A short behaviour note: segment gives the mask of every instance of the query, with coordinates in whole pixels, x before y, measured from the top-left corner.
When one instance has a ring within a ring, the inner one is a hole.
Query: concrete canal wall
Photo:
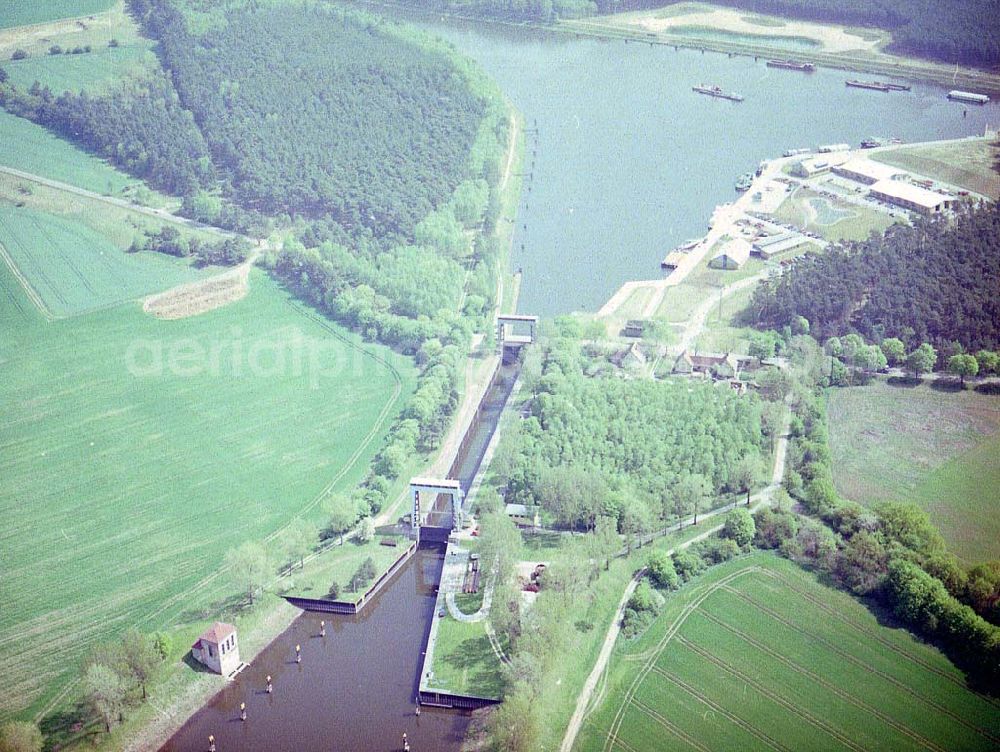
[[[362,596],[355,601],[343,601],[292,596],[283,596],[285,600],[292,605],[307,611],[313,611],[351,615],[357,615],[402,568],[416,550],[418,544],[414,541],[409,546],[371,586]]]

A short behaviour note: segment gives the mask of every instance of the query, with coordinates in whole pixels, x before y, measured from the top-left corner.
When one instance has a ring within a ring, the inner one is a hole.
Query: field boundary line
[[[816,728],[825,732],[833,738],[856,752],[867,752],[865,748],[853,741],[842,732],[816,716],[810,711],[785,699],[762,684],[706,650],[692,643],[686,637],[678,636],[678,644],[753,688],[763,696],[797,716],[803,719]]]
[[[726,709],[713,700],[704,695],[691,685],[662,668],[655,665],[651,671],[666,679],[735,725],[766,744],[770,748],[784,752],[793,752],[787,747],[780,742],[774,739],[745,719]],[[866,752],[859,748],[857,752]]]
[[[605,752],[609,752],[620,729],[626,711],[639,686],[653,668],[660,655],[688,618],[699,605],[713,593],[733,580],[749,573],[759,571],[759,567],[754,566],[741,569],[722,578],[711,586],[703,593],[688,603],[678,615],[657,644],[655,650],[650,656],[641,670],[637,673],[625,695],[609,730],[604,747]]]
[[[46,306],[40,295],[33,287],[12,258],[3,243],[0,241],[0,256],[9,268],[15,278],[21,286],[29,299],[41,313],[46,320],[53,322],[56,318],[52,312]]]
[[[782,618],[775,612],[748,598],[746,601],[763,613],[801,635],[819,643],[842,658],[865,671],[881,678],[937,711],[953,719],[961,725],[993,742],[1000,743],[1000,739],[987,730],[970,723],[949,709],[918,693],[911,687],[887,673],[866,664],[863,660],[839,648],[829,640],[802,628]],[[771,650],[765,646],[759,646],[753,638],[706,610],[702,610],[701,614],[711,621],[765,652]]]
[[[979,696],[995,706],[1000,706],[1000,700],[978,692],[968,687],[965,682],[925,661],[899,646],[883,638],[870,628],[844,616],[837,610],[830,607],[821,600],[811,594],[795,586],[786,578],[772,572],[766,572],[767,575],[774,578],[821,610],[833,616],[857,631],[870,637],[880,644],[905,658],[915,664]]]
[[[770,656],[794,672],[818,684],[834,695],[840,698],[849,704],[873,716],[895,730],[912,739],[919,744],[935,752],[947,752],[936,743],[860,699],[854,697],[848,692],[789,658],[748,636],[739,635],[742,640],[766,655]],[[687,643],[694,647],[694,643],[688,639]]]
[[[682,730],[657,711],[636,699],[633,699],[632,704],[651,718],[664,728],[700,752],[712,752],[712,750],[702,744]]]

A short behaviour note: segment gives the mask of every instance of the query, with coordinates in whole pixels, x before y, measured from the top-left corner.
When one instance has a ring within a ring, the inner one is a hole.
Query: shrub
[[[675,552],[671,557],[675,571],[685,583],[705,570],[705,566],[703,559],[697,554],[689,549],[685,549]]]
[[[660,551],[655,551],[649,554],[647,566],[651,582],[658,588],[670,590],[676,589],[680,583],[680,579],[674,565],[674,561],[664,552]]]
[[[754,519],[748,510],[742,508],[731,511],[727,515],[720,536],[725,539],[733,540],[741,549],[746,550],[750,545],[754,538],[756,530]]]
[[[734,540],[727,538],[717,538],[705,542],[699,547],[704,562],[709,565],[721,563],[729,560],[739,555],[741,551],[738,545]]]
[[[340,586],[336,581],[332,581],[330,585],[329,589],[327,593],[327,597],[332,600],[338,599],[340,594]]]
[[[19,48],[14,51],[11,57],[11,59],[16,61],[25,59],[29,57],[29,54],[24,50]]]
[[[777,549],[786,541],[794,539],[798,531],[798,521],[795,515],[790,512],[770,507],[759,510],[754,516],[755,530],[753,545],[763,549]]]

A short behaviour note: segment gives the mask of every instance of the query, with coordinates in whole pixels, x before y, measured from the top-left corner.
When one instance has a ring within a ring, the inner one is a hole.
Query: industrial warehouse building
[[[751,251],[752,255],[756,255],[766,261],[778,254],[792,249],[806,242],[807,238],[796,232],[785,232],[775,235],[767,236],[754,241]]]
[[[824,153],[822,156],[805,159],[795,164],[792,169],[793,174],[799,177],[808,178],[830,171],[835,166],[842,164],[848,160],[849,155],[845,153]]]
[[[866,185],[873,185],[881,181],[894,179],[906,174],[895,167],[862,158],[854,158],[841,165],[835,166],[831,169],[835,174]]]
[[[890,179],[880,181],[872,186],[869,192],[871,197],[926,215],[938,213],[951,207],[957,201],[954,197],[934,192],[904,181]]]

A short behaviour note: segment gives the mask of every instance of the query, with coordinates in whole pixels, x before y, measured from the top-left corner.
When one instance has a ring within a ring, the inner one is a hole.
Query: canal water
[[[845,87],[847,77],[894,79],[822,68],[811,74],[767,68],[764,60],[645,43],[586,39],[520,28],[409,14],[406,19],[452,42],[461,52],[476,60],[498,83],[537,134],[528,133],[525,189],[514,241],[513,266],[524,270],[519,299],[520,312],[550,316],[575,310],[596,311],[626,280],[656,278],[665,252],[685,240],[703,235],[714,205],[735,198],[735,178],[787,149],[843,142],[856,146],[866,137],[898,136],[908,142],[983,134],[985,126],[1000,127],[1000,104],[976,106],[947,101],[945,88],[913,83],[911,92],[878,92]],[[690,87],[704,82],[743,94],[745,102],[736,103],[695,94]],[[390,18],[398,11],[378,10]]]
[[[414,752],[459,750],[470,718],[469,714],[423,708],[419,717],[414,713],[422,650],[433,614],[435,590],[441,572],[443,549],[422,546],[393,581],[356,617],[306,613],[257,657],[252,664],[173,736],[160,752],[205,752],[209,735],[215,735],[217,752],[356,752],[401,750],[404,731]],[[266,676],[273,677],[273,694],[266,694]],[[240,721],[240,702],[246,703],[247,721]],[[301,645],[302,662],[296,664],[294,646]],[[326,619],[326,637],[320,637],[320,619]]]

